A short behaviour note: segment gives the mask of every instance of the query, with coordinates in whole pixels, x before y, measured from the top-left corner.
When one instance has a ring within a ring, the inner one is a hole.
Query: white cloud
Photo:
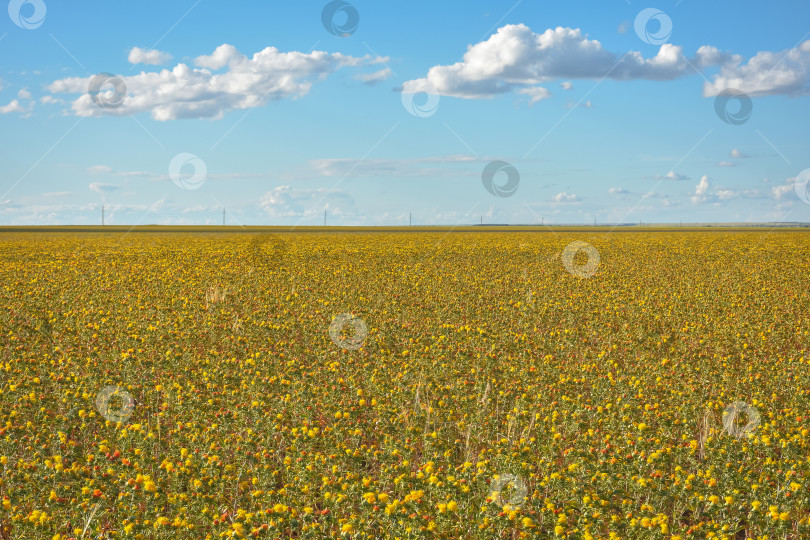
[[[367,74],[359,74],[354,77],[367,85],[373,85],[383,81],[389,78],[393,75],[393,71],[389,68],[385,68],[380,70],[373,73]]]
[[[32,94],[30,92],[27,88],[23,88],[18,91],[17,96],[18,98],[27,100],[32,98]]]
[[[490,98],[506,92],[540,88],[536,86],[557,78],[576,79],[599,79],[605,76],[618,80],[644,79],[661,81],[678,78],[686,72],[688,63],[682,53],[682,48],[671,44],[663,44],[655,57],[644,59],[640,52],[632,51],[621,57],[604,49],[599,41],[589,39],[578,29],[559,27],[537,34],[524,24],[511,24],[502,27],[485,41],[470,46],[460,62],[450,65],[438,65],[430,68],[425,78],[407,81],[402,90],[414,92],[428,83],[441,95],[470,99]],[[536,92],[534,101],[548,97]]]
[[[560,86],[565,90],[569,90],[573,89],[573,83],[569,81],[565,81],[560,84]]]
[[[688,180],[689,178],[690,177],[677,173],[674,172],[674,171],[670,171],[663,177],[670,180]]]
[[[695,189],[695,194],[691,197],[692,203],[697,204],[703,202],[705,202],[710,198],[706,195],[708,194],[708,190],[711,184],[707,175],[701,176],[701,178]]]
[[[696,187],[695,194],[698,195],[704,195],[707,191],[710,186],[709,176],[705,175],[701,177],[701,179]]]
[[[42,194],[43,197],[51,197],[60,198],[70,196],[74,195],[73,194],[72,192],[47,192]]]
[[[677,173],[670,171],[664,175],[656,175],[645,178],[659,180],[672,180],[677,181],[688,180],[689,178],[688,176]]]
[[[44,104],[58,103],[62,104],[65,102],[62,100],[54,97],[50,95],[45,95],[40,98],[39,101]]]
[[[716,164],[716,166],[721,167],[734,167],[735,165],[734,163],[726,161],[721,161]]]
[[[623,188],[618,188],[614,187],[609,189],[609,193],[614,195],[625,194],[629,193],[629,191]]]
[[[263,195],[260,200],[260,207],[271,217],[279,218],[288,217],[312,217],[323,214],[325,208],[331,216],[355,216],[354,201],[349,194],[341,190],[331,190],[326,188],[310,189],[296,189],[287,184],[277,187]]]
[[[722,58],[720,73],[714,77],[714,81],[704,83],[703,92],[704,97],[715,96],[727,88],[737,89],[752,97],[781,94],[794,96],[810,94],[810,39],[793,48],[777,52],[763,51],[759,52],[743,64],[740,56]]]
[[[733,148],[730,153],[730,157],[739,159],[740,158],[744,158],[748,156],[737,149],[737,148]]]
[[[112,168],[108,166],[104,165],[98,165],[92,166],[87,168],[88,173],[93,174],[108,174],[112,173]]]
[[[786,195],[794,191],[794,187],[791,185],[786,185],[782,185],[774,186],[771,191],[774,198],[778,199],[782,199]]]
[[[457,177],[470,176],[469,167],[460,167],[456,165],[467,165],[475,163],[487,163],[495,159],[490,157],[460,154],[405,159],[368,159],[362,160],[346,158],[314,159],[310,161],[311,167],[319,174],[324,176],[339,177],[377,176],[386,177],[396,176],[403,177]]]
[[[18,99],[14,99],[6,105],[0,107],[0,114],[20,113],[23,118],[29,117],[34,107],[34,101],[29,101],[28,106],[22,105]]]
[[[695,66],[699,68],[703,68],[713,66],[727,64],[733,62],[740,62],[743,58],[740,56],[722,52],[714,46],[703,45],[698,49],[694,58],[692,61]]]
[[[555,203],[563,203],[580,202],[581,200],[577,195],[573,194],[569,194],[566,192],[562,192],[553,196],[552,199]]]
[[[120,187],[116,185],[112,184],[102,183],[90,183],[88,188],[92,191],[99,193],[111,192],[120,189]]]
[[[524,24],[510,24],[502,27],[486,40],[468,46],[461,61],[448,65],[436,65],[430,68],[425,77],[405,82],[402,90],[415,92],[429,83],[437,94],[467,99],[491,98],[507,92],[520,91],[533,96],[532,102],[549,97],[536,90],[533,95],[529,90],[555,79],[599,79],[668,81],[694,73],[693,66],[700,70],[715,66],[721,67],[712,82],[705,82],[703,89],[704,98],[714,96],[728,88],[737,88],[752,97],[777,94],[802,95],[810,93],[810,39],[792,49],[778,52],[761,51],[746,61],[741,55],[723,52],[713,46],[701,46],[690,61],[684,56],[682,47],[668,43],[662,44],[654,57],[644,58],[640,52],[631,51],[621,56],[606,50],[599,41],[590,39],[577,28],[559,27],[537,34]]]
[[[133,64],[138,64],[159,65],[164,64],[172,58],[171,54],[157,50],[148,50],[137,47],[133,47],[130,51],[128,57],[128,61]]]
[[[211,56],[199,56],[195,61],[197,69],[180,62],[174,68],[123,77],[127,92],[125,100],[118,108],[105,108],[97,106],[87,91],[91,78],[71,77],[55,81],[47,88],[54,93],[80,94],[70,106],[75,115],[87,117],[107,115],[125,116],[148,111],[154,120],[165,121],[186,118],[222,118],[226,112],[263,106],[271,101],[302,97],[308,93],[314,80],[321,80],[342,67],[374,64],[384,62],[387,58],[357,57],[319,51],[308,53],[279,51],[276,47],[268,47],[249,58],[230,45],[225,44],[218,47]]]
[[[592,108],[593,106],[590,100],[586,101],[585,103],[581,103],[577,104],[573,100],[569,100],[564,107],[570,109],[577,107],[577,106],[585,108]]]
[[[25,112],[27,109],[21,106],[17,99],[13,99],[10,103],[4,106],[0,106],[0,114],[6,114],[16,112]]]
[[[541,87],[530,87],[517,90],[517,93],[530,96],[530,104],[533,104],[544,99],[551,97],[552,93],[545,88]]]

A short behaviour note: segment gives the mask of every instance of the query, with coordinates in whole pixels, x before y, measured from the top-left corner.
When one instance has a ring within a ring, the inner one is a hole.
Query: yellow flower
[[[348,523],[347,523],[342,526],[341,531],[343,533],[350,533],[353,531],[353,527],[352,524]]]
[[[447,503],[447,510],[454,512],[457,510],[457,504],[456,502],[451,500],[451,501]]]
[[[559,525],[557,525],[554,530],[555,534],[555,535],[559,536],[562,535],[565,530],[563,526]]]

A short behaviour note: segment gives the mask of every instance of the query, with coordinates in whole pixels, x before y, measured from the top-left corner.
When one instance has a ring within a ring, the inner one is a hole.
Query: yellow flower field
[[[163,234],[4,233],[0,238],[2,290],[0,380],[0,538],[52,539],[107,538],[583,538],[587,539],[810,538],[810,234],[803,232],[594,232],[582,232]],[[589,263],[581,246],[599,255]]]

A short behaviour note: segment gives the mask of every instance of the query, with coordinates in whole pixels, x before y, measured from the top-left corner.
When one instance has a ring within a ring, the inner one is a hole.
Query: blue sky
[[[330,225],[377,225],[416,224],[516,223],[767,221],[810,221],[807,187],[810,151],[805,125],[810,115],[810,5],[801,1],[771,3],[663,1],[653,5],[631,1],[469,1],[462,7],[423,1],[279,3],[199,0],[137,3],[82,1],[80,9],[54,0],[12,0],[0,26],[0,145],[3,165],[0,183],[0,224],[99,224],[103,203],[108,224],[219,224],[225,206],[229,224],[321,225],[325,211]],[[343,28],[352,15],[357,15],[357,27]]]

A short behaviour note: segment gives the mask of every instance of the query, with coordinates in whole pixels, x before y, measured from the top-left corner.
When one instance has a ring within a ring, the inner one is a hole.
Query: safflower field
[[[4,233],[0,238],[2,287],[0,381],[0,535],[13,539],[151,538],[581,538],[585,539],[810,538],[810,286],[810,233],[798,231],[707,231],[609,232],[584,229],[572,232],[455,232],[194,234],[190,233]]]

